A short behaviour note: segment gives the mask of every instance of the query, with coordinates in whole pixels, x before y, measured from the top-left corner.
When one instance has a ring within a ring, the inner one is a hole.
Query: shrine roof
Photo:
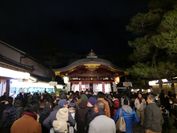
[[[91,51],[86,58],[80,59],[74,62],[67,66],[62,68],[54,69],[55,72],[63,72],[68,71],[75,68],[79,66],[86,65],[97,65],[108,66],[106,67],[113,69],[111,70],[123,71],[117,67],[118,66],[113,65],[110,61],[100,58],[97,57],[95,53],[91,50]]]

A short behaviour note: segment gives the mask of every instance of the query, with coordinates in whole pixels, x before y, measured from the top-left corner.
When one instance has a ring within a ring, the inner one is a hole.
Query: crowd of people
[[[103,92],[98,92],[96,95],[89,91],[81,92],[73,92],[71,91],[67,93],[63,92],[62,91],[58,97],[54,94],[50,94],[46,92],[42,94],[34,93],[33,95],[29,93],[19,93],[15,99],[5,94],[0,97],[0,133],[115,133],[120,132],[117,127],[117,122],[121,116],[125,119],[126,128],[125,133],[133,133],[134,127],[136,124],[143,128],[145,133],[161,133],[167,131],[169,127],[168,118],[171,116],[176,116],[177,111],[172,104],[177,103],[177,99],[176,95],[169,94],[167,95],[162,91],[159,96],[160,101],[152,94],[120,94],[116,92],[108,94],[104,94]]]

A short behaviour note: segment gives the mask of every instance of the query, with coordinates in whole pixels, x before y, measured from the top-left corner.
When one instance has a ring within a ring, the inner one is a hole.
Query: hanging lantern
[[[116,85],[117,84],[120,82],[120,77],[115,77],[114,81]]]

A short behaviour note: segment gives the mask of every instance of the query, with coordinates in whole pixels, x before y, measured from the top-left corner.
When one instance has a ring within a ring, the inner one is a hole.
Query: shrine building
[[[70,91],[82,91],[89,90],[94,92],[98,92],[101,91],[105,93],[108,93],[114,90],[115,92],[115,83],[120,81],[120,78],[125,76],[125,72],[122,70],[121,70],[107,60],[99,58],[93,51],[92,49],[91,51],[87,57],[76,61],[65,67],[57,69],[54,70],[56,75],[56,76],[60,76],[67,79],[68,80],[67,85],[67,90]]]

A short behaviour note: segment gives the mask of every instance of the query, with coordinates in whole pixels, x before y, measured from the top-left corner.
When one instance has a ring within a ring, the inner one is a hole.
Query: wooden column
[[[7,79],[6,82],[6,92],[9,97],[10,87],[10,79]]]
[[[82,82],[79,82],[79,91],[82,91]]]
[[[105,84],[106,83],[102,82],[102,92],[105,93]]]

